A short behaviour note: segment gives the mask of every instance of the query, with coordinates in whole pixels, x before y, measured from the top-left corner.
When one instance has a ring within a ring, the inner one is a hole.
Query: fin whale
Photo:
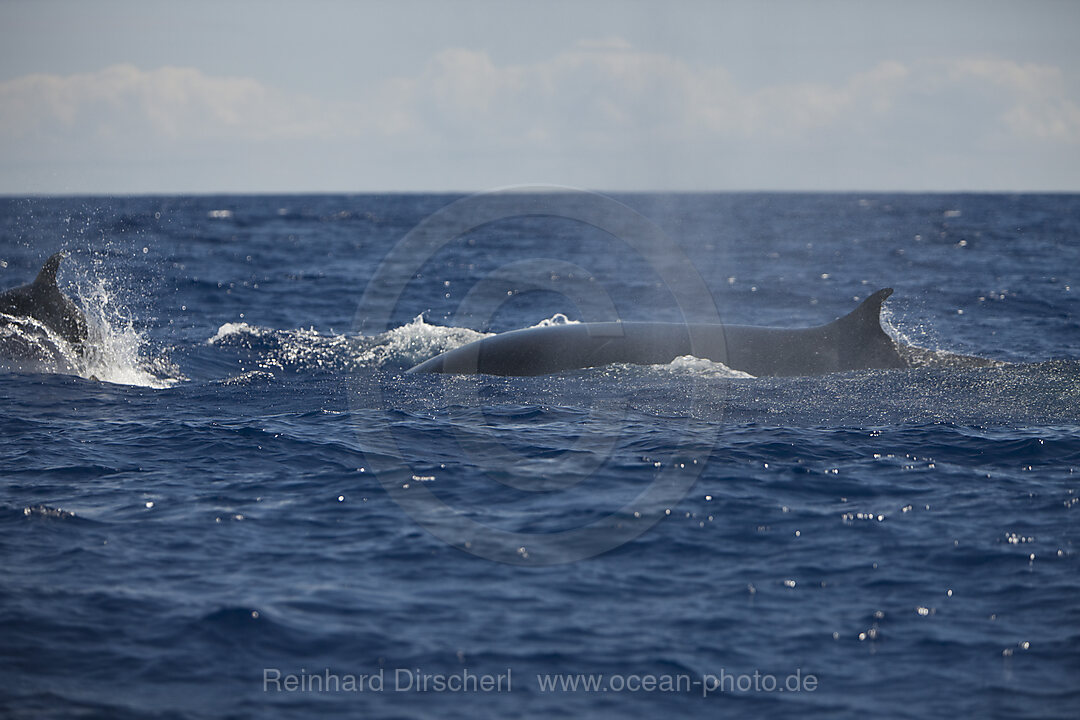
[[[40,272],[32,283],[5,291],[0,294],[0,312],[12,318],[33,318],[80,351],[89,333],[84,313],[58,288],[56,277],[60,263],[66,255],[63,251],[54,254],[46,260]],[[9,323],[0,317],[0,323]]]
[[[852,312],[824,326],[794,329],[731,325],[642,322],[593,322],[537,327],[497,334],[448,351],[411,368],[408,373],[487,374],[509,376],[539,375],[619,363],[642,364],[667,364],[679,356],[690,355],[722,363],[730,368],[758,376],[784,376],[817,375],[848,370],[910,368],[900,346],[880,327],[881,304],[894,292],[890,287],[874,292]]]

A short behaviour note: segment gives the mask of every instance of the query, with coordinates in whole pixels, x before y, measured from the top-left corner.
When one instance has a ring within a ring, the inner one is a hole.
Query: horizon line
[[[230,190],[211,191],[83,192],[37,192],[19,193],[0,191],[0,200],[23,199],[108,198],[202,197],[342,196],[421,195],[469,196],[492,193],[549,194],[584,192],[608,195],[874,195],[1080,195],[1080,189],[806,189],[782,189],[628,190],[595,189],[570,186],[524,184],[489,188],[482,190]]]

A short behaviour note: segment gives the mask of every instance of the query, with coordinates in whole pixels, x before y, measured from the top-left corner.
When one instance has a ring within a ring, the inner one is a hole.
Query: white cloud
[[[1063,73],[1059,68],[1033,64],[1021,64],[1008,61],[985,59],[966,59],[953,64],[953,75],[960,80],[975,79],[1005,89],[1010,99],[1010,106],[1001,116],[1004,123],[1017,137],[1069,144],[1080,144],[1080,104],[1074,99],[1068,97]]]
[[[672,180],[709,187],[811,185],[852,186],[863,178],[889,179],[893,167],[938,166],[944,153],[973,168],[997,161],[1003,174],[1011,153],[1040,152],[1075,158],[1080,139],[1080,109],[1058,68],[993,59],[957,59],[904,64],[889,61],[855,71],[845,82],[782,84],[746,89],[724,67],[694,65],[669,55],[638,50],[620,38],[591,39],[532,64],[499,64],[483,51],[454,47],[437,54],[415,76],[388,78],[373,95],[318,98],[287,92],[252,78],[211,76],[192,68],[141,69],[125,64],[75,76],[29,75],[0,83],[0,157],[24,167],[42,158],[94,163],[142,157],[152,151],[168,173],[169,149],[186,153],[211,144],[243,161],[240,145],[300,157],[316,145],[361,168],[341,176],[371,186],[389,175],[373,159],[393,158],[399,173],[396,186],[432,187],[430,177],[440,176],[439,186],[464,188],[534,179],[606,187],[657,187]],[[9,174],[2,181],[8,189],[19,182]]]
[[[383,105],[392,113],[408,117],[408,125],[436,135],[447,131],[457,140],[524,142],[543,137],[573,146],[576,141],[604,142],[631,139],[643,142],[681,137],[696,141],[723,140],[799,141],[819,130],[870,135],[891,127],[899,106],[923,107],[933,120],[922,124],[926,129],[941,128],[944,136],[961,127],[968,135],[1005,129],[1017,139],[1042,139],[1075,143],[1080,130],[1076,101],[1068,97],[1059,68],[984,60],[929,61],[909,66],[890,60],[854,73],[840,85],[806,83],[742,89],[723,67],[694,67],[668,55],[633,50],[624,40],[582,41],[577,47],[533,65],[496,65],[485,52],[454,48],[439,54],[419,77],[396,81],[397,96]],[[976,115],[951,98],[974,92],[989,105]]]
[[[0,131],[5,139],[74,137],[123,140],[132,131],[162,140],[246,139],[265,140],[307,136],[326,128],[323,118],[303,112],[311,101],[286,95],[247,77],[210,77],[193,68],[166,67],[148,71],[129,65],[115,65],[93,73],[64,76],[38,74],[25,76],[0,84]]]

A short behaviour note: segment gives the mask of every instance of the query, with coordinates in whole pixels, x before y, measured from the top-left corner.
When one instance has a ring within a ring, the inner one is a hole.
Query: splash
[[[879,321],[883,331],[901,346],[912,346],[916,343],[911,332],[902,329],[890,305],[882,305],[879,315]],[[916,327],[913,332],[917,333],[924,338],[922,342],[925,342],[929,330],[925,327]]]
[[[210,345],[243,349],[251,355],[253,363],[262,370],[303,372],[340,371],[350,372],[365,368],[406,368],[428,358],[487,335],[469,329],[440,326],[427,323],[420,315],[410,322],[375,336],[356,336],[320,331],[313,329],[279,330],[251,325],[247,323],[224,323],[206,342]]]
[[[54,372],[68,374],[77,374],[78,353],[74,348],[45,324],[32,317],[16,316],[0,313],[0,364],[7,369],[17,370]]]
[[[368,356],[371,362],[380,366],[392,361],[410,366],[447,351],[490,335],[465,328],[448,327],[426,323],[422,315],[417,315],[411,322],[377,336],[377,343],[370,348]]]
[[[911,368],[933,367],[942,368],[960,368],[999,367],[1009,364],[1002,361],[954,353],[940,347],[938,342],[933,338],[930,329],[924,326],[916,327],[914,331],[920,336],[917,340],[913,334],[902,329],[894,320],[894,315],[887,307],[883,307],[880,317],[882,328],[896,343],[899,355]],[[926,347],[926,345],[937,346],[939,347]]]
[[[82,307],[87,322],[88,338],[78,349],[35,318],[5,316],[0,324],[0,347],[5,358],[4,365],[15,370],[74,375],[90,380],[154,388],[167,388],[185,379],[165,356],[152,354],[146,336],[136,328],[135,323],[117,301],[108,281],[100,278],[92,279],[83,276],[76,280],[73,293],[76,304]]]
[[[89,339],[77,365],[78,375],[112,383],[157,388],[170,387],[185,379],[165,355],[153,353],[146,334],[138,329],[128,312],[118,301],[109,281],[100,277],[82,282],[78,298],[87,320]]]

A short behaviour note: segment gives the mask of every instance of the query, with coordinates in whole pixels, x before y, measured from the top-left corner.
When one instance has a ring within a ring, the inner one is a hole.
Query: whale
[[[690,355],[724,364],[728,368],[756,376],[808,376],[855,370],[910,368],[926,359],[893,339],[882,328],[880,318],[882,304],[894,291],[886,287],[873,293],[848,314],[822,326],[803,328],[781,328],[720,324],[641,322],[584,322],[534,327],[496,334],[447,351],[410,368],[406,373],[486,374],[504,376],[535,376],[620,363],[643,365],[666,364],[679,357]]]
[[[85,316],[75,303],[61,292],[57,284],[57,271],[66,254],[61,250],[47,259],[33,282],[0,293],[0,327],[26,330],[35,324],[26,320],[31,320],[42,326],[71,345],[77,351],[81,353],[88,336],[88,328]]]

